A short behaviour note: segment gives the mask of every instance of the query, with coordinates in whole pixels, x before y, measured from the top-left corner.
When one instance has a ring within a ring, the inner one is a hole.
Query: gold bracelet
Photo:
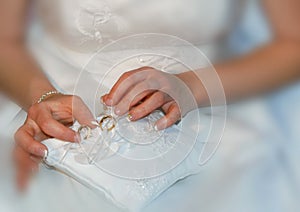
[[[51,90],[53,91],[49,91],[45,93],[39,98],[37,102],[38,104],[42,102],[48,98],[49,97],[56,94],[62,94],[60,92],[56,90]]]

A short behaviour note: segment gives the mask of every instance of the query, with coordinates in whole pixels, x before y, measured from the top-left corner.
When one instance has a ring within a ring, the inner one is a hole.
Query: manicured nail
[[[91,124],[95,126],[99,126],[99,123],[95,121],[91,121]]]
[[[48,156],[48,150],[44,150],[43,161],[46,161]]]
[[[81,142],[81,138],[79,134],[77,132],[74,138],[74,139],[76,143],[80,143]]]
[[[133,119],[133,116],[130,114],[127,115],[127,119],[130,123]]]

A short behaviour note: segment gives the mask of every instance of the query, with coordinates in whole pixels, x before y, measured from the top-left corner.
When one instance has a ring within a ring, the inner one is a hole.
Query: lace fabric
[[[179,164],[174,168],[162,174],[152,177],[145,177],[133,178],[123,177],[117,173],[111,173],[103,167],[101,162],[112,160],[112,164],[118,169],[124,169],[123,164],[119,161],[114,159],[118,154],[129,157],[139,155],[141,151],[140,147],[141,143],[138,144],[134,142],[140,141],[142,133],[146,138],[148,134],[143,134],[145,128],[141,127],[144,123],[156,116],[155,120],[161,116],[158,111],[145,119],[137,122],[133,125],[134,131],[129,130],[126,135],[135,141],[131,142],[120,134],[117,126],[115,131],[105,134],[98,128],[91,130],[89,138],[84,139],[86,131],[82,131],[83,140],[80,144],[68,143],[54,139],[45,140],[43,143],[48,147],[49,153],[46,162],[49,167],[53,167],[70,176],[94,190],[103,192],[107,198],[120,207],[132,211],[136,211],[142,208],[170,186],[179,180],[189,175],[199,172],[200,168],[197,163],[198,156],[200,151],[195,149]],[[143,147],[143,157],[148,156],[152,157],[162,155],[162,153],[174,147],[174,139],[179,132],[178,128],[172,127],[167,130],[159,137],[157,142]],[[73,127],[74,131],[81,126],[76,122]],[[135,170],[138,174],[142,171],[137,168],[132,170],[133,177]],[[140,130],[140,135],[135,137],[135,130]],[[121,129],[122,123],[125,119],[121,119]],[[160,159],[163,160],[164,156]]]

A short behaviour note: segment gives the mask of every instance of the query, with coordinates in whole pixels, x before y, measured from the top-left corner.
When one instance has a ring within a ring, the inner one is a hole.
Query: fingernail
[[[77,132],[74,138],[74,139],[76,143],[80,143],[81,141],[81,137]]]
[[[46,161],[48,156],[48,150],[44,150],[43,161]]]
[[[133,119],[133,116],[130,114],[127,115],[127,119],[130,123]]]
[[[159,131],[157,125],[155,125],[154,128],[155,131]]]
[[[91,121],[91,124],[95,126],[99,126],[99,123],[95,121]]]

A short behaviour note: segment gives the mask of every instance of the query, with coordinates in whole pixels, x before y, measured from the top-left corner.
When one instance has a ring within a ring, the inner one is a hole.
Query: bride
[[[211,1],[146,1],[142,3],[137,1],[77,1],[63,0],[48,1],[44,0],[30,1],[1,1],[0,11],[2,15],[0,37],[1,48],[0,53],[0,85],[1,91],[27,113],[26,121],[17,131],[15,135],[16,145],[14,153],[17,167],[17,181],[19,189],[24,190],[32,173],[38,170],[39,164],[47,152],[47,147],[40,142],[47,138],[55,138],[71,142],[80,142],[80,135],[68,127],[76,120],[82,125],[92,126],[93,116],[81,98],[71,94],[82,66],[91,55],[105,45],[124,36],[147,32],[152,33],[163,33],[177,36],[202,48],[222,39],[230,29],[235,16],[239,16],[240,2],[215,0]],[[264,0],[262,4],[274,34],[273,39],[267,44],[240,58],[215,64],[215,68],[223,86],[227,101],[232,101],[270,91],[299,79],[300,31],[298,25],[300,6],[298,0],[278,1]],[[156,130],[161,130],[172,125],[188,112],[196,108],[188,106],[182,109],[178,102],[185,98],[184,93],[176,92],[172,97],[166,93],[176,91],[178,84],[174,83],[174,77],[184,82],[193,95],[198,107],[209,105],[209,99],[201,80],[194,76],[201,71],[195,70],[173,75],[151,67],[141,67],[132,71],[128,71],[121,76],[106,95],[100,99],[108,106],[114,106],[114,111],[118,116],[129,112],[128,118],[132,121],[136,121],[158,108],[162,108],[166,115],[155,124]],[[210,46],[208,54],[211,59],[219,51]],[[168,91],[164,90],[168,84]]]

